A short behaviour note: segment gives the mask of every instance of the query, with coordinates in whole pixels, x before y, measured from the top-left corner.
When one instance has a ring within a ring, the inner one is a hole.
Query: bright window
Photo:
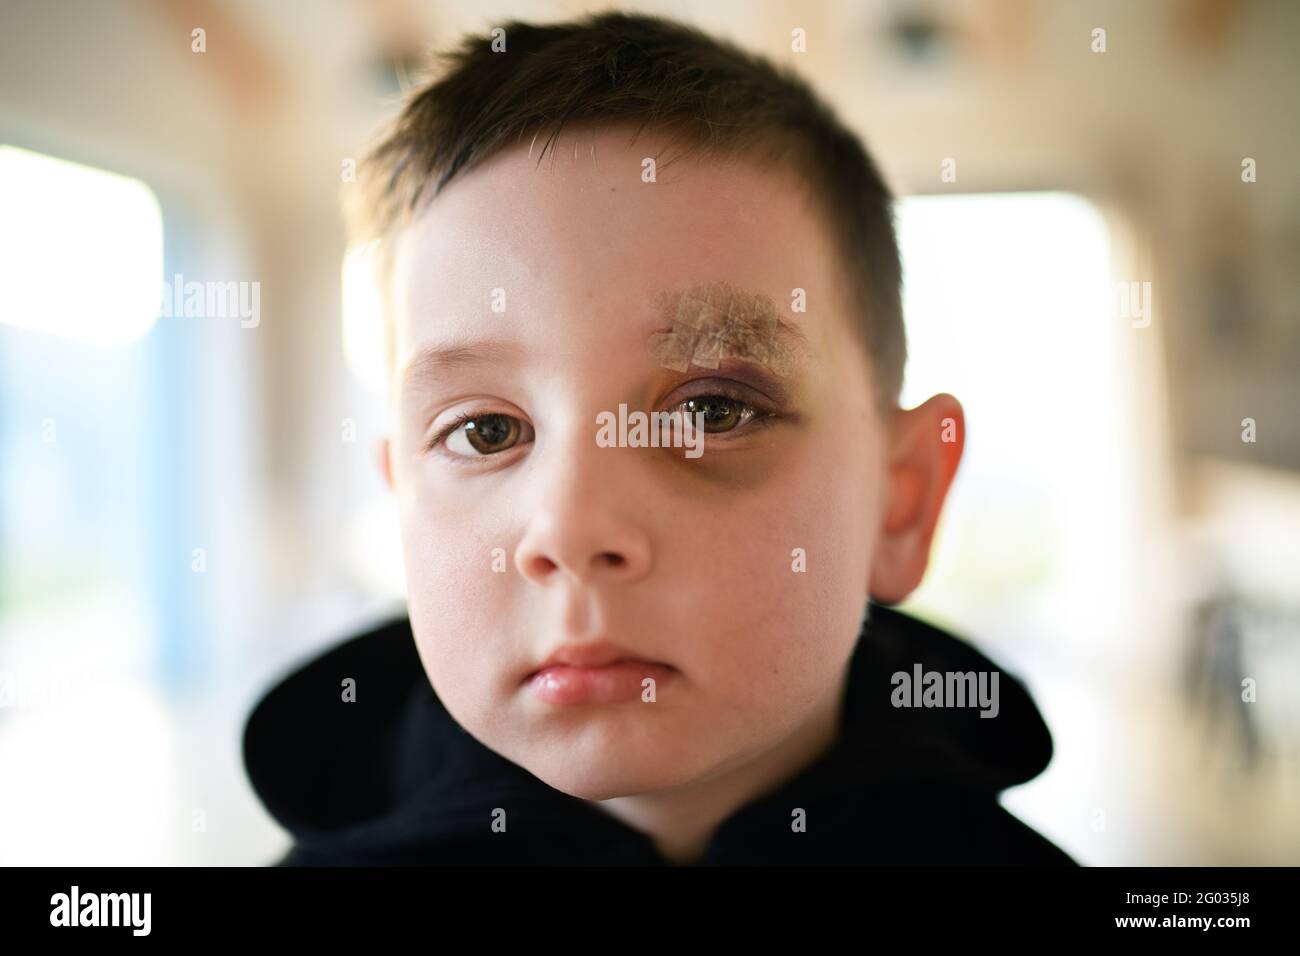
[[[88,343],[120,346],[145,334],[158,318],[163,266],[162,216],[155,196],[144,182],[10,146],[0,147],[0,283],[0,322]]]

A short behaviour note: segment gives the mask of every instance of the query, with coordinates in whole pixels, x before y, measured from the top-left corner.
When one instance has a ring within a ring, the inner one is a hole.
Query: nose
[[[636,514],[628,484],[612,473],[615,455],[628,459],[627,449],[599,448],[593,447],[565,458],[564,466],[548,477],[515,554],[515,564],[525,578],[543,586],[565,577],[581,585],[597,583],[630,584],[647,575],[652,563],[652,548],[649,534]]]

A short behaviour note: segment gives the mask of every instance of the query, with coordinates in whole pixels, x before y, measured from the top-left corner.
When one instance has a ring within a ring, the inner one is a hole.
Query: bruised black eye
[[[519,442],[524,433],[524,424],[518,419],[504,414],[488,414],[464,418],[457,422],[444,438],[448,452],[466,457],[475,457],[494,454],[507,450]]]

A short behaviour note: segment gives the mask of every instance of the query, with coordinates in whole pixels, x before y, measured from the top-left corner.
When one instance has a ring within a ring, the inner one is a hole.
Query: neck
[[[831,692],[793,733],[758,757],[722,773],[682,787],[591,802],[593,806],[650,837],[660,855],[671,864],[683,865],[698,862],[705,854],[718,827],[741,808],[784,785],[814,764],[839,741],[844,698],[848,681],[847,667]]]

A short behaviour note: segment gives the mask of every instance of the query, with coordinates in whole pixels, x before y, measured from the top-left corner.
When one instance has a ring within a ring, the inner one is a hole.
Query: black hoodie
[[[296,842],[274,865],[599,864],[667,865],[648,837],[576,797],[562,793],[478,742],[446,713],[422,669],[408,619],[401,617],[343,642],[301,666],[267,692],[246,721],[243,740],[245,766],[258,797]],[[999,805],[998,792],[1036,777],[1052,758],[1052,737],[1024,686],[963,640],[895,609],[872,603],[851,659],[840,740],[806,771],[733,813],[713,834],[702,864],[972,864],[1075,865],[1068,855]],[[926,672],[999,672],[997,716],[981,717],[979,707],[898,706],[902,692],[893,674],[915,675],[917,664]],[[345,678],[355,679],[356,701],[342,700]],[[506,829],[494,831],[495,809],[505,810]]]

